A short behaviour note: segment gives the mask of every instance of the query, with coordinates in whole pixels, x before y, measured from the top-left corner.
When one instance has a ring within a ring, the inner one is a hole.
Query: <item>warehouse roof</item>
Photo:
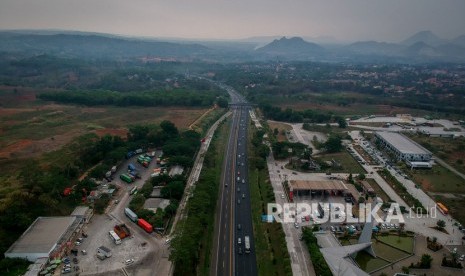
[[[71,216],[81,216],[81,217],[85,216],[89,209],[89,207],[85,206],[77,206],[71,214]]]
[[[310,181],[304,180],[290,180],[290,186],[295,190],[346,190],[348,189],[344,182],[340,180],[328,180],[318,181],[308,180]]]
[[[68,216],[64,217],[38,217],[16,242],[4,254],[31,253],[50,253],[55,247],[62,237],[68,230],[71,225],[78,219],[73,216]]]
[[[406,137],[398,133],[392,132],[376,132],[376,136],[377,135],[392,146],[402,153],[409,154],[431,154],[429,151],[417,144],[412,141]]]

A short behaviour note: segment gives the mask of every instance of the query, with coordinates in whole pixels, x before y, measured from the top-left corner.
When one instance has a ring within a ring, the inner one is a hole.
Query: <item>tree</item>
[[[366,178],[365,174],[362,173],[358,175],[358,179],[360,180],[364,180]]]
[[[160,126],[164,132],[170,136],[177,136],[178,134],[178,130],[175,125],[172,122],[165,120],[160,123]]]
[[[330,153],[340,152],[341,151],[343,147],[342,144],[342,140],[340,136],[338,135],[330,135],[330,136],[324,145],[326,149],[327,152]]]
[[[279,133],[279,131],[276,127],[273,131],[273,133],[276,137]]]
[[[444,229],[446,225],[446,222],[443,220],[438,220],[437,223],[437,228],[440,230]]]
[[[420,267],[425,268],[429,268],[431,267],[431,263],[433,259],[432,258],[429,254],[423,254],[420,261]]]
[[[342,117],[338,117],[336,118],[339,128],[345,128],[347,127],[347,123],[345,119]]]
[[[217,100],[217,105],[222,108],[226,108],[228,107],[228,103],[227,99],[223,98],[224,97],[219,97]]]
[[[365,198],[362,196],[360,196],[358,200],[358,203],[365,203]]]

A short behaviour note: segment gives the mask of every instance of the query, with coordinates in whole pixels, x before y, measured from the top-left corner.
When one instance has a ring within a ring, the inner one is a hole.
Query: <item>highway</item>
[[[249,107],[244,99],[236,92],[231,88],[222,84],[216,84],[227,91],[231,97],[233,106],[231,108],[233,113],[229,139],[226,145],[226,149],[220,186],[219,196],[215,221],[214,242],[212,256],[211,275],[257,275],[256,257],[254,247],[254,235],[253,231],[248,174],[247,133],[249,122]],[[246,250],[245,236],[248,236],[250,241],[250,250]]]

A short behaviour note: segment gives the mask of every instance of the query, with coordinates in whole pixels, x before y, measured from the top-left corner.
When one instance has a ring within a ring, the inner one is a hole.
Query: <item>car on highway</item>
[[[299,225],[296,221],[294,224],[295,228],[299,228]]]
[[[238,199],[237,202],[239,205],[241,203],[240,199]]]
[[[282,193],[281,198],[284,199],[285,197],[284,193],[283,195]]]
[[[242,255],[243,251],[242,252],[242,247],[238,247],[238,254]]]
[[[465,255],[461,255],[459,259],[460,261],[464,261],[465,259]]]
[[[241,230],[242,229],[241,224],[238,224],[237,227],[238,230]]]
[[[242,196],[243,200],[245,198],[245,194],[243,192]]]
[[[238,238],[238,244],[239,244],[243,243],[241,242],[241,238]]]

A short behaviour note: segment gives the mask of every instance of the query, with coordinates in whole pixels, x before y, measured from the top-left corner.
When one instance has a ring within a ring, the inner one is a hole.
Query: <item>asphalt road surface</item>
[[[217,84],[222,88],[228,91],[231,96],[232,104],[244,104],[231,107],[233,112],[230,136],[226,148],[224,164],[220,187],[220,191],[215,222],[214,242],[211,275],[257,275],[256,254],[255,256],[253,230],[248,177],[247,144],[247,133],[249,122],[249,108],[244,99],[236,92],[231,88],[221,84]],[[246,236],[248,236],[250,248],[246,249]]]

